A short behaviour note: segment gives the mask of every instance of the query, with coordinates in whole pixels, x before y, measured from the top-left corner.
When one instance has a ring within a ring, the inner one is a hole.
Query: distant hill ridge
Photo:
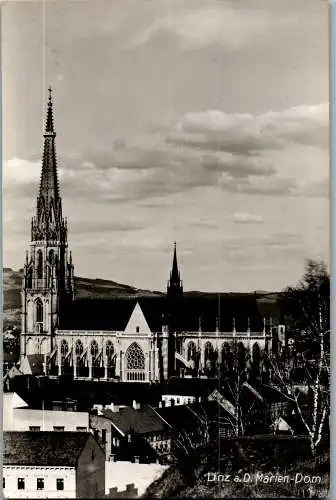
[[[156,298],[162,298],[166,295],[163,292],[140,289],[129,285],[119,283],[109,280],[98,278],[91,278],[75,277],[76,291],[76,299],[97,300],[129,299]],[[7,267],[3,267],[3,284],[4,300],[3,313],[4,327],[11,325],[20,326],[21,304],[21,296],[20,294],[22,285],[23,269],[16,271]],[[261,313],[267,315],[268,311],[273,314],[275,305],[279,294],[276,292],[267,292],[233,293],[190,291],[184,293],[185,297],[211,300],[216,298],[220,295],[223,299],[231,297],[242,298],[254,297],[263,310]]]

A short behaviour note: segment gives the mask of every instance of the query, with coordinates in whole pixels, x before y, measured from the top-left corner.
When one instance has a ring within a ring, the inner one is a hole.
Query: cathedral
[[[73,258],[68,246],[68,225],[62,211],[62,201],[58,180],[55,144],[56,134],[54,126],[52,94],[49,88],[41,174],[35,214],[32,218],[29,249],[26,253],[22,291],[22,322],[20,344],[21,361],[31,354],[42,355],[44,360],[44,372],[48,375],[68,374],[79,379],[98,379],[153,383],[165,380],[172,376],[200,376],[210,370],[213,363],[222,364],[234,347],[240,357],[258,358],[263,350],[271,351],[272,347],[272,328],[267,328],[263,319],[254,330],[248,317],[245,328],[237,326],[233,318],[231,327],[222,329],[220,316],[212,311],[207,324],[206,315],[196,299],[191,303],[184,293],[178,265],[176,243],[174,247],[172,268],[168,283],[167,292],[154,314],[150,311],[146,313],[146,305],[140,301],[123,301],[124,306],[113,304],[103,316],[109,324],[94,328],[90,325],[79,328],[70,322],[63,322],[64,311],[72,311],[74,317],[83,321],[86,313],[77,309]],[[120,322],[115,313],[123,310],[125,314]]]

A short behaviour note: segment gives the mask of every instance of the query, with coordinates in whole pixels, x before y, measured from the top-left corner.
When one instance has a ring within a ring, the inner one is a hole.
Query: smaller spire
[[[175,241],[174,243],[174,254],[173,258],[172,275],[172,279],[177,281],[178,279],[179,281],[179,276],[177,260],[176,243]]]

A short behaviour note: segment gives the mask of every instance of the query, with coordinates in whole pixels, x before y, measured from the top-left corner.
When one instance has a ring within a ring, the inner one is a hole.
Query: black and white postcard
[[[3,140],[3,498],[69,498],[325,498],[329,495],[330,442],[329,65],[329,4],[323,0],[34,0],[2,2],[1,12]]]

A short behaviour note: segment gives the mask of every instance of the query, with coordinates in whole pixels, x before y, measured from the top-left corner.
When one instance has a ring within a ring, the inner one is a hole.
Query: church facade
[[[54,128],[52,96],[50,88],[45,129],[41,176],[35,215],[32,219],[29,249],[26,253],[22,291],[22,319],[20,344],[21,362],[27,355],[44,355],[44,373],[52,375],[71,374],[74,378],[116,380],[127,382],[156,382],[184,372],[199,375],[214,362],[223,363],[234,347],[241,356],[259,356],[261,351],[271,349],[272,337],[270,331],[266,331],[265,324],[262,330],[253,332],[248,322],[246,331],[236,331],[234,322],[230,331],[221,331],[219,323],[214,319],[216,326],[211,332],[202,331],[201,321],[198,329],[185,330],[179,320],[183,314],[183,287],[178,268],[176,246],[174,247],[173,264],[166,295],[166,314],[162,319],[161,328],[153,330],[149,325],[140,304],[136,303],[124,328],[113,330],[113,323],[108,330],[63,329],[59,326],[62,309],[71,307],[75,297],[74,267],[71,252],[68,247],[68,225],[62,211],[62,200],[58,183],[55,143],[56,133]]]

